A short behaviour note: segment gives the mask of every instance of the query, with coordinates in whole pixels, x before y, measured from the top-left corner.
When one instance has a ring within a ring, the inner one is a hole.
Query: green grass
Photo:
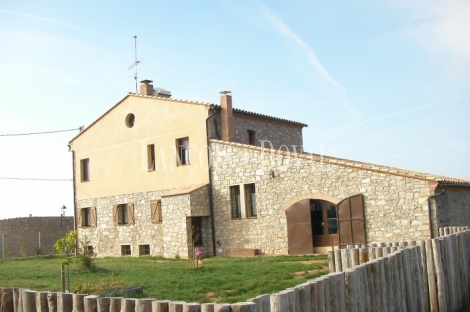
[[[164,300],[195,302],[225,302],[229,303],[245,301],[258,295],[273,293],[299,284],[314,278],[328,273],[328,261],[325,255],[317,256],[285,256],[269,257],[261,256],[246,258],[212,257],[204,259],[204,267],[200,269],[193,268],[191,260],[179,260],[154,257],[126,258],[101,258],[95,259],[97,269],[92,272],[80,269],[78,263],[71,263],[70,268],[70,289],[75,292],[79,283],[102,288],[103,284],[111,284],[113,280],[119,284],[127,286],[134,285],[143,286],[144,292],[143,297]],[[60,276],[60,265],[63,259],[55,258],[26,258],[22,259],[0,260],[0,287],[14,287],[27,288],[39,291],[60,291],[61,287]]]

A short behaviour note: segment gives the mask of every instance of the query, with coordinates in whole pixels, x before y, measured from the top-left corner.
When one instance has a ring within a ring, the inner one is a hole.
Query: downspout
[[[446,190],[446,186],[447,185],[443,184],[443,188],[442,192],[435,194],[429,196],[427,200],[428,200],[428,207],[429,223],[430,239],[434,238],[433,228],[431,210],[431,200],[435,198],[444,194]],[[437,217],[437,210],[436,212],[436,219]],[[436,211],[437,209],[437,204],[436,206]]]
[[[210,118],[214,116],[216,112],[214,105],[210,105],[210,110],[213,110],[213,113],[206,118],[206,142],[208,150],[208,164],[209,186],[208,192],[209,198],[209,206],[211,218],[212,241],[213,247],[213,256],[216,256],[216,243],[215,228],[214,211],[212,191],[212,183],[211,160],[211,155],[209,143],[210,138],[209,135],[209,127],[208,123]]]
[[[77,227],[76,220],[77,200],[76,199],[76,177],[75,152],[71,149],[71,145],[68,145],[69,149],[69,150],[72,154],[72,160],[73,180],[73,207],[74,227],[74,231],[75,231]]]

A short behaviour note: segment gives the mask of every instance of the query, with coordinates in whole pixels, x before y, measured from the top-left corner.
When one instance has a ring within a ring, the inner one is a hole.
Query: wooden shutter
[[[119,218],[118,209],[118,205],[114,205],[113,208],[113,216],[114,224],[117,225],[119,224]]]
[[[298,202],[286,209],[286,215],[288,239],[288,254],[313,254],[313,246],[312,229],[310,213],[310,199],[306,199]]]
[[[96,207],[92,207],[94,208],[90,208],[91,214],[91,225],[92,227],[96,227],[97,226],[97,222]]]
[[[135,223],[134,212],[134,205],[133,203],[129,203],[128,206],[128,224],[133,224]]]
[[[76,216],[76,221],[77,227],[82,227],[82,209],[78,208],[80,209],[77,209]]]
[[[150,205],[151,207],[151,217],[152,223],[161,223],[161,200],[154,200],[156,201],[151,201]]]

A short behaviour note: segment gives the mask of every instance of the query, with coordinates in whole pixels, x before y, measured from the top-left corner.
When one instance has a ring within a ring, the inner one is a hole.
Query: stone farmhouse
[[[187,258],[192,256],[194,246],[199,246],[207,255],[268,254],[299,254],[316,253],[347,244],[364,244],[387,241],[414,240],[436,237],[438,227],[470,225],[470,181],[439,176],[303,152],[302,130],[307,124],[233,108],[231,92],[220,92],[220,104],[210,104],[171,98],[168,90],[154,88],[151,80],[143,80],[138,94],[130,93],[69,142],[74,159],[75,222],[81,239],[86,240],[97,256],[134,256],[149,255]]]

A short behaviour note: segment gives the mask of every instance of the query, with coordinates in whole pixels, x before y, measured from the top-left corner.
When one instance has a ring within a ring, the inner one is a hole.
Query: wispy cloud
[[[320,62],[317,57],[312,47],[311,47],[297,34],[287,25],[268,7],[260,1],[254,1],[260,9],[263,15],[273,28],[280,32],[278,33],[295,44],[302,49],[310,63],[321,76],[329,83],[333,86],[337,88],[342,88],[340,84],[333,78]]]
[[[378,117],[363,121],[345,126],[326,131],[317,135],[323,135],[338,131],[347,129],[352,128],[386,119],[407,113],[413,111],[445,103],[454,101],[456,100],[470,97],[470,93],[466,95],[464,95],[443,100],[417,106],[413,107],[403,110],[397,112],[391,113]]]
[[[468,72],[470,64],[470,1],[466,0],[452,0],[440,1],[418,0],[400,0],[392,3],[402,9],[406,10],[412,14],[412,23],[406,29],[406,34],[418,43],[431,54],[444,57],[451,61],[456,65],[460,67],[465,66],[464,70]]]

